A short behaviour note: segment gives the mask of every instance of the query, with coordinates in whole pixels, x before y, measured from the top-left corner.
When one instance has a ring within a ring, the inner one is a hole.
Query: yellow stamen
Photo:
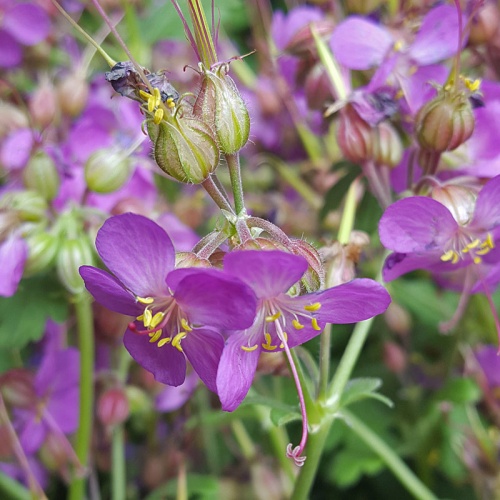
[[[175,108],[175,103],[173,99],[174,98],[169,97],[165,103],[167,107],[171,109]]]
[[[319,331],[320,331],[323,329],[320,327],[319,326],[316,318],[314,318],[311,320],[311,324],[314,330]]]
[[[149,101],[149,99],[153,96],[147,92],[143,91],[144,90],[139,90],[139,94],[141,98],[145,101]]]
[[[171,340],[170,337],[160,339],[157,345],[158,347],[162,347],[167,344],[170,343]]]
[[[152,318],[152,314],[150,310],[149,309],[145,309],[143,315],[144,316],[143,323],[146,328],[149,328],[151,324]]]
[[[469,91],[474,93],[478,91],[481,85],[481,80],[479,79],[472,80],[471,78],[463,77],[462,78],[462,79],[465,85]]]
[[[482,258],[478,256],[474,256],[473,258],[473,262],[476,264],[480,264],[482,262]]]
[[[181,340],[185,338],[187,335],[187,333],[185,332],[179,332],[172,340],[172,346],[177,348],[180,352],[183,352],[183,350],[180,343],[181,343]]]
[[[282,335],[284,340],[285,341],[281,343],[279,347],[282,349],[284,348],[284,342],[286,342],[288,341],[288,337],[287,333],[283,331]]]
[[[396,51],[397,52],[402,50],[404,46],[403,42],[401,40],[397,40],[394,44],[393,47],[394,51]]]
[[[462,253],[467,253],[471,250],[475,248],[480,244],[480,240],[478,239],[476,239],[474,240],[465,246],[465,247],[462,251]]]
[[[256,345],[250,347],[244,346],[242,344],[241,349],[248,352],[250,352],[255,351],[258,347],[257,343]]]
[[[443,254],[440,258],[441,261],[446,262],[450,262],[450,261],[454,264],[458,263],[459,258],[458,254],[454,251],[453,250],[449,250]]]
[[[319,302],[317,302],[312,304],[304,306],[304,310],[312,312],[317,311],[321,308],[321,303]]]
[[[161,337],[162,331],[163,330],[157,330],[150,339],[149,341],[150,343],[154,343]]]
[[[271,341],[272,339],[270,334],[268,333],[264,333],[264,335],[266,342],[265,344],[262,344],[262,347],[266,350],[271,351],[276,349],[278,347],[273,345],[272,346]]]
[[[294,319],[293,318],[292,323],[295,329],[299,330],[304,328],[304,324],[303,326],[298,320]]]
[[[136,297],[136,301],[140,303],[148,305],[153,303],[154,302],[154,298],[150,297],[146,297],[144,298],[140,297]]]
[[[142,321],[144,317],[144,315],[142,314],[136,317],[136,318],[138,321]]]
[[[189,325],[186,319],[184,318],[181,319],[181,324],[184,330],[188,332],[192,331],[192,329]]]
[[[281,315],[281,313],[282,312],[278,311],[273,315],[271,316],[267,316],[265,319],[266,322],[273,322],[277,320]]]
[[[151,328],[155,328],[163,319],[165,315],[166,314],[162,312],[158,312],[153,316],[151,320],[150,325]]]
[[[162,108],[159,108],[155,111],[153,120],[155,124],[159,124],[162,120],[164,115],[164,112]]]

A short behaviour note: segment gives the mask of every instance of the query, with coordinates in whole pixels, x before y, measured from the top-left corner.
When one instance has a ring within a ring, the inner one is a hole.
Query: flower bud
[[[193,111],[194,115],[201,119],[215,130],[221,151],[225,154],[233,154],[240,150],[247,142],[250,130],[250,120],[247,108],[233,80],[228,74],[228,64],[220,64],[214,72],[206,69],[201,66],[203,73],[201,88],[195,103]]]
[[[54,199],[58,193],[60,182],[60,178],[55,163],[47,153],[40,151],[30,159],[23,172],[23,180],[26,188],[34,191],[38,193],[44,198],[49,201]]]
[[[176,252],[175,268],[201,267],[213,267],[208,259],[198,257],[195,253],[189,252]]]
[[[323,110],[326,102],[332,99],[331,85],[325,67],[321,64],[316,64],[307,74],[305,81],[304,90],[309,108],[317,110]]]
[[[422,107],[417,114],[415,121],[415,129],[417,140],[423,149],[438,152],[450,151],[455,149],[466,141],[473,133],[475,122],[473,110],[466,92],[454,89],[447,90],[443,88],[438,91],[438,95]]]
[[[41,128],[45,128],[55,120],[58,110],[57,94],[54,87],[49,82],[45,82],[35,89],[29,102],[29,111],[34,123]]]
[[[42,446],[40,449],[40,458],[44,466],[51,471],[56,472],[64,470],[67,465],[69,457],[68,456],[68,447],[62,436],[58,433],[49,431],[46,435]]]
[[[218,166],[220,153],[216,140],[209,125],[196,118],[182,117],[175,117],[170,121],[162,121],[157,125],[151,119],[147,125],[148,134],[153,142],[154,157],[159,167],[165,172],[180,182],[198,184],[204,181]]]
[[[315,33],[321,38],[325,40],[329,39],[335,26],[334,22],[328,19],[322,19],[307,24],[299,29],[292,37],[284,49],[288,53],[297,57],[308,56],[317,52],[315,40],[312,33],[312,29],[314,29]]]
[[[83,77],[77,74],[70,74],[63,79],[59,84],[57,89],[59,102],[62,112],[72,117],[78,116],[82,111],[87,103],[89,92],[89,86]]]
[[[26,191],[20,191],[7,193],[2,200],[1,205],[6,206],[17,213],[19,220],[23,222],[27,221],[34,222],[40,221],[46,218],[47,204],[46,200],[38,193],[34,191],[24,190]]]
[[[37,232],[27,237],[28,251],[28,257],[24,269],[25,276],[33,275],[45,270],[53,265],[59,249],[59,239],[51,233],[43,232]]]
[[[340,111],[340,118],[337,130],[337,140],[342,153],[348,160],[357,163],[363,162],[372,158],[373,144],[373,135],[371,126],[361,118],[355,110],[352,105],[348,104]]]
[[[90,190],[99,193],[110,193],[116,191],[122,187],[129,178],[130,174],[130,161],[114,148],[100,149],[94,152],[87,160],[84,171],[86,184]]]
[[[500,23],[500,14],[498,6],[493,1],[486,1],[480,10],[472,19],[469,26],[469,33],[468,42],[472,45],[479,45],[490,42],[498,31]]]
[[[398,133],[390,123],[386,122],[381,122],[379,125],[373,128],[373,132],[374,136],[373,141],[373,160],[379,165],[383,165],[392,168],[396,167],[400,163],[403,152],[403,147]]]
[[[301,284],[305,291],[309,293],[319,290],[324,284],[325,274],[321,258],[317,250],[310,244],[303,240],[298,239],[293,241],[291,249],[294,254],[304,257],[308,263],[308,268],[301,280]]]
[[[11,132],[17,129],[29,127],[29,123],[26,116],[19,108],[8,102],[0,101],[0,140],[6,136]]]
[[[152,403],[146,392],[138,387],[134,386],[126,386],[125,391],[126,395],[129,405],[130,415],[141,415],[150,411],[153,407]]]
[[[405,337],[410,332],[411,326],[411,317],[407,310],[405,309],[395,301],[392,301],[387,309],[384,314],[384,318],[386,322],[390,329],[401,337]]]
[[[457,223],[463,226],[469,223],[472,219],[474,214],[478,192],[477,189],[454,184],[447,184],[440,186],[433,186],[430,193],[430,197],[441,203],[450,211]]]
[[[36,396],[34,388],[32,373],[25,369],[20,368],[10,370],[2,375],[0,378],[0,391],[6,403],[19,408],[27,408],[32,407],[36,400]]]
[[[116,387],[107,390],[100,395],[97,405],[97,415],[101,423],[106,426],[112,426],[123,423],[128,418],[130,411],[129,403],[125,391],[121,388]]]
[[[92,245],[85,235],[81,235],[79,239],[75,238],[64,240],[60,245],[56,263],[57,271],[58,276],[61,282],[70,293],[77,294],[82,292],[85,288],[83,280],[78,272],[81,265],[91,265],[93,261],[93,254]]]
[[[397,374],[403,372],[407,365],[407,356],[403,349],[397,344],[393,342],[385,341],[383,347],[383,357],[384,363],[388,369],[392,372]]]
[[[380,0],[347,0],[347,8],[349,12],[355,14],[366,15],[374,11],[381,5],[382,1]]]

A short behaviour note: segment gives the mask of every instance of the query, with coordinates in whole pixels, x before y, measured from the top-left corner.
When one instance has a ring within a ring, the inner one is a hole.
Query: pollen
[[[159,340],[157,345],[158,347],[162,347],[167,344],[171,342],[171,338],[169,337],[165,338],[164,338],[160,340]]]
[[[154,302],[154,298],[150,297],[144,297],[146,298],[140,297],[136,297],[136,301],[140,303],[148,305],[153,303]]]
[[[321,303],[319,302],[315,302],[315,303],[308,305],[304,306],[304,310],[312,312],[317,311],[321,308]]]
[[[270,316],[266,316],[265,321],[268,322],[273,322],[280,318],[281,314],[280,310],[279,312],[278,310],[274,315]]]
[[[192,331],[192,329],[189,325],[186,319],[184,318],[181,319],[181,324],[184,330],[188,332]]]
[[[152,335],[149,341],[151,343],[156,343],[161,336],[162,332],[162,330],[157,330],[156,332],[152,332]]]
[[[159,108],[155,110],[153,121],[155,124],[159,124],[162,120],[164,115],[164,113],[163,109]]]
[[[257,343],[256,345],[252,346],[251,347],[242,345],[241,348],[243,350],[247,352],[251,352],[256,350],[258,347]]]
[[[270,351],[272,351],[276,349],[277,347],[276,345],[272,345],[271,343],[272,339],[270,334],[268,333],[264,333],[264,338],[265,336],[266,343],[263,343],[262,346],[265,350]]]
[[[151,312],[149,309],[145,309],[144,313],[143,314],[143,323],[146,328],[148,328],[152,325],[152,321],[153,317]]]
[[[449,250],[443,254],[440,258],[441,261],[446,262],[450,262],[451,260],[451,263],[455,264],[459,261],[459,257],[458,253],[453,250]]]
[[[161,312],[157,312],[152,318],[150,322],[150,326],[151,328],[155,328],[163,319],[165,315],[165,313]]]
[[[172,340],[172,346],[176,348],[181,352],[183,352],[183,350],[181,346],[181,342],[187,335],[187,333],[185,332],[179,332]]]
[[[303,326],[298,320],[294,319],[293,318],[292,323],[295,329],[300,330],[304,328],[304,324]]]
[[[479,79],[473,79],[465,77],[461,77],[466,87],[469,91],[473,93],[479,91],[481,84],[481,80]]]

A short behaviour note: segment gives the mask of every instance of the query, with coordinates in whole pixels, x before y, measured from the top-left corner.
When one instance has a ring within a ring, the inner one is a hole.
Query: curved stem
[[[85,292],[75,297],[75,309],[77,322],[78,338],[80,353],[80,394],[79,425],[76,436],[76,441],[75,450],[80,462],[84,467],[88,466],[88,461],[90,449],[92,428],[94,389],[94,341],[93,318],[90,296]],[[71,500],[81,500],[85,496],[84,492],[85,488],[85,479],[81,478],[75,478],[70,485],[68,498]]]
[[[201,183],[202,186],[221,210],[224,210],[234,215],[234,211],[229,202],[224,192],[220,190],[220,185],[214,181],[213,174]]]
[[[406,488],[410,492],[419,500],[437,500],[437,498],[417,477],[394,451],[367,426],[360,420],[347,410],[342,410],[342,413],[349,428],[369,446],[381,459]]]
[[[229,154],[225,155],[229,171],[234,200],[236,213],[237,215],[244,214],[246,210],[245,207],[240,165],[239,154],[235,153],[230,155]]]

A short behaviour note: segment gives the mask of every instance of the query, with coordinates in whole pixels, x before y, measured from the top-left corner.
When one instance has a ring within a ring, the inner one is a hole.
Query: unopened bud
[[[392,168],[397,166],[401,160],[403,152],[403,148],[401,140],[398,133],[390,123],[386,122],[382,122],[372,129],[374,134],[373,143],[373,160],[379,165],[383,165]]]
[[[479,45],[490,42],[498,32],[500,23],[500,14],[498,6],[494,2],[486,1],[476,15],[472,19],[469,25],[469,33],[468,42],[472,45]]]
[[[49,201],[55,198],[58,193],[60,182],[60,178],[55,163],[47,153],[40,151],[30,159],[23,172],[23,180],[26,188],[34,191],[38,193],[44,198]]]
[[[390,371],[397,374],[403,372],[407,365],[407,356],[403,349],[396,343],[387,341],[388,342],[384,342],[383,349],[383,357],[384,363]]]
[[[403,337],[407,335],[411,328],[411,317],[407,310],[406,310],[400,305],[396,302],[392,301],[388,308],[384,314],[384,318],[387,324],[392,331]]]
[[[180,182],[198,184],[204,181],[218,166],[220,153],[216,140],[209,125],[196,118],[182,117],[178,116],[169,121],[162,121],[156,125],[152,119],[147,126],[148,133],[154,144],[154,157],[159,167],[165,172]]]
[[[27,190],[21,191],[7,193],[0,204],[7,206],[12,210],[16,212],[20,221],[38,222],[46,218],[46,214],[48,206],[46,199],[36,192]]]
[[[448,90],[443,88],[439,90],[438,95],[422,107],[417,114],[415,121],[415,129],[418,142],[423,149],[438,152],[450,151],[455,149],[465,142],[473,133],[475,121],[471,103],[466,92],[452,88]]]
[[[309,108],[317,110],[323,110],[326,102],[332,98],[331,85],[325,67],[321,64],[316,64],[307,74],[305,81],[304,90]]]
[[[6,136],[11,132],[17,129],[25,128],[29,126],[28,120],[26,116],[19,108],[8,102],[0,101],[0,140]]]
[[[473,217],[476,205],[477,196],[478,192],[477,189],[459,185],[451,184],[445,184],[441,186],[433,186],[430,196],[437,201],[446,206],[458,223],[463,226],[470,222]]]
[[[3,374],[0,378],[0,391],[6,403],[19,408],[30,408],[36,403],[36,396],[34,388],[34,382],[32,373],[25,369],[20,368],[18,369],[13,369]]]
[[[123,423],[128,418],[130,411],[128,399],[126,394],[122,388],[110,388],[100,395],[97,405],[97,414],[100,421],[103,425],[112,426]]]
[[[335,26],[334,22],[328,19],[323,19],[308,23],[307,25],[301,27],[292,37],[284,49],[288,53],[298,57],[303,56],[310,56],[311,53],[316,54],[316,42],[312,32],[314,29],[315,34],[326,41],[330,38]]]
[[[340,118],[337,130],[337,140],[342,153],[348,160],[359,164],[372,158],[373,150],[373,134],[371,126],[361,118],[352,105],[348,104],[340,111]]]
[[[320,256],[317,250],[310,244],[303,240],[298,239],[293,241],[291,249],[294,254],[304,257],[308,263],[308,268],[301,280],[301,284],[305,291],[308,293],[314,292],[320,289],[324,284],[324,280],[325,276],[323,264]]]
[[[198,257],[197,255],[191,252],[176,252],[175,268],[201,267],[213,267],[208,259]]]
[[[247,108],[233,80],[228,74],[229,64],[220,64],[214,71],[205,69],[200,64],[203,74],[201,88],[194,106],[193,113],[209,125],[215,130],[221,151],[225,154],[234,154],[244,146],[248,140],[250,129],[250,120]]]
[[[114,148],[107,149],[99,149],[90,156],[86,162],[84,171],[86,184],[90,190],[99,193],[110,193],[116,191],[123,186],[130,176],[130,161]]]
[[[93,256],[92,245],[85,235],[81,235],[79,239],[75,238],[64,240],[60,245],[56,264],[58,276],[61,282],[70,293],[77,294],[82,292],[85,288],[83,280],[78,272],[81,265],[91,265],[93,261]]]
[[[26,276],[33,275],[45,270],[51,267],[55,263],[55,259],[59,248],[59,239],[51,233],[45,232],[37,232],[27,237],[28,251],[28,258],[25,265],[24,272]]]
[[[72,117],[78,116],[82,111],[87,103],[89,92],[89,86],[85,79],[76,74],[70,74],[63,79],[59,84],[57,89],[60,107],[63,113]]]
[[[58,106],[57,95],[54,87],[50,83],[45,82],[35,89],[29,102],[29,106],[30,114],[33,120],[33,122],[41,128],[45,128],[55,120],[58,110]]]
[[[149,412],[153,407],[152,403],[146,392],[138,387],[134,386],[127,386],[125,389],[127,399],[129,403],[130,415],[140,415]]]

